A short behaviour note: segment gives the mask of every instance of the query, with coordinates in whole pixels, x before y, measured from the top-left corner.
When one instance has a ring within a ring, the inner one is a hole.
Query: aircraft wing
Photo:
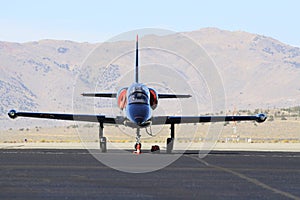
[[[116,98],[117,94],[118,93],[83,93],[82,96],[93,97],[101,97],[112,98]]]
[[[107,117],[104,115],[97,115],[77,114],[73,114],[53,113],[46,113],[26,112],[18,112],[14,110],[10,110],[12,111],[9,111],[8,116],[13,119],[17,118],[18,117],[40,118],[48,119],[65,120],[75,121],[94,122],[112,124],[123,124],[124,120],[124,117],[117,117],[115,118],[111,117]]]
[[[172,124],[197,123],[217,122],[237,121],[255,121],[259,123],[263,122],[266,120],[267,116],[264,114],[256,114],[258,115],[250,116],[157,116],[152,118],[152,125]]]

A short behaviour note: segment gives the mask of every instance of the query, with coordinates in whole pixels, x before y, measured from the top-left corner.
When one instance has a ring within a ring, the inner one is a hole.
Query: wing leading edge
[[[215,122],[219,122],[238,121],[255,121],[259,123],[260,123],[264,122],[267,118],[268,117],[264,114],[256,114],[258,115],[250,116],[161,116],[153,117],[152,120],[152,124],[155,125],[169,124],[194,123],[200,123]]]
[[[9,111],[8,116],[13,119],[14,119],[18,117],[40,118],[47,119],[66,120],[76,121],[93,122],[103,123],[112,124],[123,124],[125,118],[121,117],[112,118],[114,117],[107,117],[104,115],[96,115],[76,114],[72,114],[52,113],[45,113],[25,112],[18,112],[14,110],[10,110],[12,111]]]

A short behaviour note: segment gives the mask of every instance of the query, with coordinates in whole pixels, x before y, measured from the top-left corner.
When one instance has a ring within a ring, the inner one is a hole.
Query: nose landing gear
[[[140,136],[141,138],[140,132],[140,128],[137,128],[136,135],[136,142],[135,147],[134,145],[135,151],[133,153],[137,154],[141,154],[141,147]]]

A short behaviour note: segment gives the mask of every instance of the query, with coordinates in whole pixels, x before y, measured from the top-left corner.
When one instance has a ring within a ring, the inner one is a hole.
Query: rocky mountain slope
[[[238,107],[262,107],[266,108],[271,107],[287,107],[293,105],[298,105],[300,98],[300,86],[299,82],[300,74],[300,48],[289,46],[269,37],[237,31],[233,32],[210,28],[192,32],[188,34],[193,38],[201,43],[215,62],[219,69],[222,76],[227,97],[227,105],[229,106],[233,104]]]
[[[129,55],[131,61],[127,63],[113,64],[107,67],[103,63],[107,63],[129,46],[134,48],[133,41],[123,41],[103,44],[102,49],[99,53],[99,59],[104,61],[99,64],[98,72],[88,66],[84,69],[80,68],[85,59],[94,48],[100,44],[79,43],[68,41],[42,40],[37,42],[17,43],[0,42],[0,118],[3,126],[8,120],[6,113],[12,108],[19,110],[38,111],[73,112],[73,105],[74,85],[79,85],[83,87],[81,91],[95,91],[95,83],[105,85],[104,90],[117,90],[116,85],[110,83],[125,72],[122,65],[133,66],[134,57]],[[233,32],[211,28],[206,28],[191,32],[184,33],[195,40],[204,48],[216,65],[222,78],[226,96],[226,104],[228,109],[262,108],[285,107],[297,105],[300,100],[300,49],[282,43],[272,38],[240,31]],[[109,50],[113,46],[116,51],[111,55]],[[103,101],[99,101],[98,108],[104,105]],[[96,77],[95,74],[101,74],[101,77]]]

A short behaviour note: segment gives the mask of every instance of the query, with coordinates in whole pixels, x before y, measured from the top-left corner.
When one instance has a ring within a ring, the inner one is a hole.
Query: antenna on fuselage
[[[135,82],[138,83],[139,82],[138,78],[139,80],[138,71],[138,34],[136,37],[136,59],[135,74]]]

